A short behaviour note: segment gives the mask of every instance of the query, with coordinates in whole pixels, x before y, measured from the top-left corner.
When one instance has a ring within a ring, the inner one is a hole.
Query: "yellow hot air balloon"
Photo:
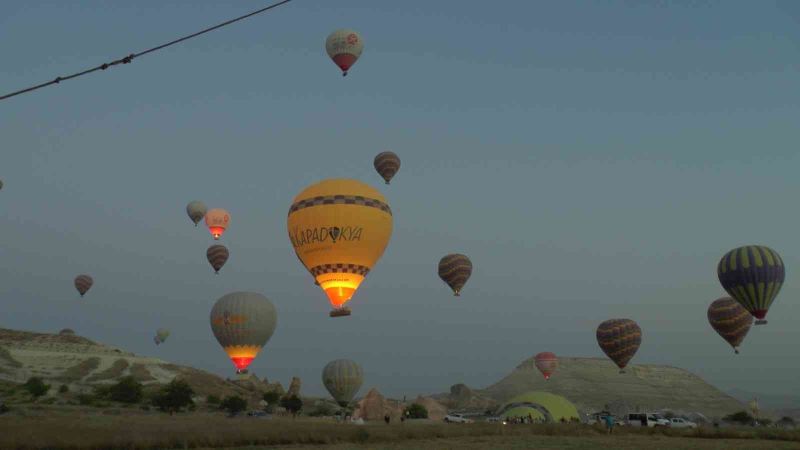
[[[326,294],[335,310],[330,313],[331,317],[350,315],[349,309],[344,307],[354,294],[366,276],[382,255],[390,239],[393,227],[391,210],[385,198],[378,190],[360,181],[349,179],[327,179],[308,187],[295,197],[289,210],[287,222],[288,234],[298,257]]]

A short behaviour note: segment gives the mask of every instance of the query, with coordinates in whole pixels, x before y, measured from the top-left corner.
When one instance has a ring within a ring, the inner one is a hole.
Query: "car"
[[[269,415],[264,411],[256,410],[251,411],[247,412],[247,416],[254,417],[268,417]]]
[[[449,414],[444,418],[444,422],[451,423],[473,423],[473,420],[466,418],[464,415],[460,414],[452,413],[454,414]]]
[[[670,419],[670,427],[675,428],[697,428],[697,424],[693,422],[689,421],[685,419],[677,417]]]
[[[493,423],[501,423],[505,425],[506,424],[506,420],[504,418],[500,417],[488,417],[486,420],[486,422]]]
[[[630,413],[626,416],[625,421],[626,425],[644,427],[666,427],[670,426],[670,421],[659,414],[655,413]]]

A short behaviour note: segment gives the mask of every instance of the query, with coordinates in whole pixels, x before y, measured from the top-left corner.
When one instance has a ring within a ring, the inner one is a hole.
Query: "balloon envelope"
[[[249,292],[234,292],[226,295],[217,300],[210,313],[210,322],[213,334],[230,358],[239,372],[247,368],[273,334],[277,323],[277,312],[271,301],[261,294]]]
[[[93,280],[91,276],[84,274],[82,274],[77,276],[74,280],[74,285],[82,297],[83,297],[86,292],[91,288],[93,284]]]
[[[462,289],[471,275],[473,267],[471,261],[466,255],[460,254],[448,254],[441,259],[438,266],[438,275],[453,291],[455,296],[459,296]]]
[[[334,308],[342,308],[352,297],[369,272],[381,257],[390,239],[393,225],[391,209],[382,194],[367,184],[352,179],[328,179],[308,187],[295,197],[289,210],[287,221],[288,234],[298,258],[314,277]]]
[[[353,66],[360,56],[363,50],[363,40],[357,32],[349,29],[340,29],[331,33],[326,40],[326,50],[328,55],[333,61],[343,72],[343,76],[347,75],[349,69]]]
[[[638,349],[641,343],[642,333],[640,327],[633,320],[627,319],[612,319],[602,322],[597,329],[596,334],[597,342],[605,354],[623,371]]]
[[[737,354],[740,353],[738,349],[750,329],[753,322],[753,316],[738,303],[733,299],[729,297],[723,297],[712,302],[707,311],[707,317],[710,324],[715,331],[732,346]]]
[[[207,211],[206,205],[200,201],[192,201],[186,205],[186,210],[187,214],[192,222],[197,226],[197,225],[204,217]]]
[[[767,323],[765,318],[771,305],[782,287],[785,277],[785,269],[783,261],[776,251],[764,246],[752,245],[737,248],[730,251],[723,256],[718,264],[717,271],[719,280],[725,291],[757,319],[756,325]]]
[[[360,366],[353,361],[345,359],[340,359],[329,362],[322,371],[322,381],[327,390],[340,406],[347,406],[352,400],[357,393],[363,382],[363,372]]]
[[[224,265],[229,257],[229,251],[225,246],[221,245],[211,245],[207,250],[207,259],[217,274]]]
[[[399,157],[394,153],[390,151],[386,151],[378,154],[374,160],[374,168],[385,181],[386,185],[390,184],[390,181],[398,171],[401,163]]]
[[[157,345],[158,344],[165,342],[169,335],[170,335],[170,331],[164,328],[159,328],[156,333],[155,340]]]
[[[558,367],[558,360],[555,354],[550,352],[542,352],[537,354],[534,358],[535,364],[538,370],[542,373],[546,380],[548,380],[552,374]]]
[[[207,212],[205,216],[205,222],[210,232],[216,241],[219,239],[229,226],[230,216],[226,210],[218,208],[217,209],[213,209]]]

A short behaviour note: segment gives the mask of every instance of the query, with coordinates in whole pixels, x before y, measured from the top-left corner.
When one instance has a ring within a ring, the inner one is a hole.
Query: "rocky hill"
[[[0,329],[0,381],[22,383],[32,376],[40,377],[53,386],[67,385],[71,392],[90,391],[95,385],[112,384],[122,377],[131,375],[146,386],[166,384],[178,377],[189,382],[198,396],[204,397],[211,394],[221,397],[229,395],[240,395],[246,398],[260,399],[261,393],[270,390],[283,390],[279,384],[270,384],[252,375],[241,379],[229,381],[210,373],[189,367],[177,365],[155,358],[144,357],[112,347],[97,343],[69,332],[50,334]]]
[[[624,414],[629,411],[670,409],[676,412],[691,413],[700,413],[708,417],[718,417],[745,409],[743,404],[686,370],[670,366],[638,364],[629,366],[626,374],[620,374],[616,366],[607,359],[559,357],[560,366],[550,380],[546,381],[535,367],[534,359],[530,358],[520,364],[508,375],[498,382],[484,389],[474,390],[462,385],[454,385],[450,393],[436,397],[452,408],[479,410],[495,407],[514,396],[533,390],[542,390],[564,396],[585,412],[594,412],[608,407],[616,414]]]

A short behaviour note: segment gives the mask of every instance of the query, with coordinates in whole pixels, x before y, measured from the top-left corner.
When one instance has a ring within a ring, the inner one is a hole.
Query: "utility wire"
[[[105,70],[111,67],[121,64],[128,64],[134,59],[184,41],[228,25],[269,10],[290,2],[292,0],[283,0],[263,8],[192,34],[172,41],[143,51],[138,53],[133,53],[119,59],[77,73],[62,77],[58,77],[53,80],[24,89],[0,96],[0,100],[4,100],[9,98],[55,84],[100,70]]]

